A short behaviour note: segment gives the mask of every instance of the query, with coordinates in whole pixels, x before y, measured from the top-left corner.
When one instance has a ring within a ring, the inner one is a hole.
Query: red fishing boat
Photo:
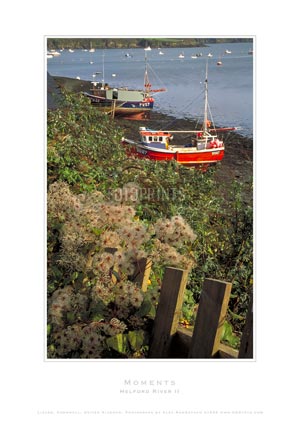
[[[204,118],[202,128],[198,130],[186,131],[175,131],[169,130],[165,131],[148,129],[144,127],[140,127],[140,141],[135,141],[123,137],[122,142],[127,148],[128,154],[141,158],[163,161],[174,160],[179,163],[186,166],[197,166],[205,168],[222,160],[224,156],[224,142],[218,137],[218,132],[231,131],[236,129],[235,127],[215,129],[212,125],[212,121],[208,121],[208,95],[207,66],[206,68],[205,91],[205,97]],[[177,143],[173,145],[173,137],[177,134],[192,134],[188,144],[180,145]]]

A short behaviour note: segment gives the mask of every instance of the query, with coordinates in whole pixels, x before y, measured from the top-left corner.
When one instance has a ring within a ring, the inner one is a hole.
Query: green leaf
[[[221,340],[227,342],[231,347],[236,348],[238,347],[239,343],[239,339],[238,337],[234,335],[231,324],[225,320],[222,331]]]
[[[105,315],[100,313],[94,313],[96,314],[92,315],[91,320],[94,322],[98,322],[102,321],[105,317]]]
[[[136,313],[137,316],[139,317],[143,317],[147,315],[151,312],[152,308],[152,302],[148,299],[144,299],[144,300],[141,306],[137,312]]]
[[[66,316],[67,318],[67,320],[69,324],[73,324],[75,321],[75,316],[74,312],[67,312]]]
[[[108,312],[108,308],[104,303],[104,302],[100,300],[96,303],[92,304],[91,308],[90,309],[90,315],[92,320],[95,321],[99,321],[104,318]]]
[[[121,281],[122,279],[119,273],[113,269],[111,271],[112,276],[113,276],[115,277],[117,281]]]
[[[142,330],[138,330],[134,331],[130,331],[128,334],[128,340],[132,349],[135,351],[139,351],[146,342],[146,333]]]
[[[51,346],[50,344],[48,348],[50,353],[54,353],[55,351],[56,350],[54,345],[52,343]]]
[[[239,315],[235,313],[230,310],[228,310],[228,311],[234,320],[235,319],[241,321],[245,321],[245,316]]]
[[[228,339],[226,338],[232,334],[232,328],[229,322],[227,321],[225,321],[223,325],[221,339]]]
[[[96,236],[100,236],[103,232],[103,229],[97,228],[98,227],[94,227],[93,226],[92,231]]]
[[[128,340],[127,335],[122,334],[118,334],[114,336],[106,339],[107,346],[112,349],[120,353],[125,354],[128,348]]]
[[[151,309],[147,315],[147,317],[148,317],[154,320],[154,319],[156,315],[156,308],[154,304],[152,304],[151,307]]]

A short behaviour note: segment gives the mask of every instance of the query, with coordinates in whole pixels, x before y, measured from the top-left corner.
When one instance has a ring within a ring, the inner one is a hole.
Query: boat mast
[[[103,87],[104,87],[105,82],[104,69],[104,51],[103,49],[102,56],[102,81],[103,85],[102,83]]]
[[[205,101],[204,114],[203,131],[204,135],[207,131],[207,122],[208,116],[207,118],[208,112],[208,60],[206,63],[206,69],[205,86]]]
[[[145,91],[147,95],[149,94],[151,86],[148,75],[148,71],[147,58],[147,54],[145,50],[145,66],[144,83]]]

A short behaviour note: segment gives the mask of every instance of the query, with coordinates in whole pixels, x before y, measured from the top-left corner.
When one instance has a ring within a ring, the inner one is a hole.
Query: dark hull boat
[[[101,107],[101,110],[106,113],[110,113],[120,115],[128,115],[144,113],[152,110],[154,105],[154,98],[147,93],[141,90],[129,90],[122,88],[111,88],[103,86],[103,87],[92,89],[92,93],[84,93],[86,97],[88,97],[93,105]]]
[[[84,95],[90,99],[92,104],[101,108],[102,111],[109,114],[118,115],[131,116],[140,115],[144,116],[153,109],[155,101],[153,95],[156,93],[166,91],[166,88],[153,89],[149,81],[147,57],[145,54],[145,56],[144,88],[136,90],[134,89],[129,89],[125,87],[117,88],[110,87],[106,84],[104,82],[100,83],[93,82],[93,88],[88,92],[84,92]]]

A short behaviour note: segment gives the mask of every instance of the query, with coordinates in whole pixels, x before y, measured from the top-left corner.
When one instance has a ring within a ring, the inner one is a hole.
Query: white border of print
[[[268,10],[261,10],[261,2],[252,2],[246,5],[236,1],[220,2],[214,1],[203,7],[192,1],[186,1],[176,13],[169,3],[160,2],[158,8],[155,0],[149,6],[136,1],[115,2],[113,10],[92,0],[88,5],[77,2],[65,3],[54,0],[46,7],[30,0],[24,3],[12,3],[5,8],[4,15],[8,22],[14,22],[13,34],[5,34],[6,48],[2,57],[7,64],[3,69],[3,95],[5,107],[2,114],[3,142],[2,192],[3,254],[3,263],[2,354],[4,401],[1,413],[6,422],[21,418],[35,422],[99,422],[104,416],[108,419],[116,417],[130,423],[136,421],[151,422],[154,415],[170,416],[173,422],[181,422],[183,417],[192,422],[199,422],[199,416],[207,422],[233,422],[236,416],[244,422],[270,422],[274,417],[292,421],[299,416],[295,394],[291,387],[291,378],[296,371],[295,354],[288,350],[290,340],[294,340],[291,316],[296,309],[297,293],[286,300],[282,285],[294,281],[293,264],[299,262],[288,234],[295,234],[298,208],[294,200],[298,146],[293,144],[293,153],[283,170],[281,158],[276,152],[286,140],[279,138],[276,126],[287,118],[297,123],[295,112],[283,117],[279,111],[283,101],[279,88],[282,80],[288,93],[292,92],[297,70],[296,66],[286,66],[286,60],[293,57],[291,28],[297,27],[292,6],[282,10],[272,4],[272,20]],[[147,27],[148,36],[176,34],[190,35],[200,33],[204,36],[250,34],[256,37],[257,72],[256,91],[257,95],[256,154],[256,234],[257,325],[256,330],[257,349],[256,362],[199,362],[192,361],[174,362],[44,362],[43,342],[44,337],[43,307],[44,253],[44,172],[45,155],[43,144],[45,127],[43,109],[44,96],[43,63],[44,35],[49,34],[71,35],[92,33],[94,28],[108,37],[129,32],[138,36],[144,36]],[[119,393],[130,379],[133,388],[171,387],[172,393]],[[284,38],[278,32],[278,22],[285,22],[285,17],[289,24]],[[285,60],[281,63],[277,53],[285,53]],[[33,21],[28,20],[28,11],[32,11]],[[283,252],[279,248],[281,243],[287,248]],[[284,230],[280,225],[284,221]]]

